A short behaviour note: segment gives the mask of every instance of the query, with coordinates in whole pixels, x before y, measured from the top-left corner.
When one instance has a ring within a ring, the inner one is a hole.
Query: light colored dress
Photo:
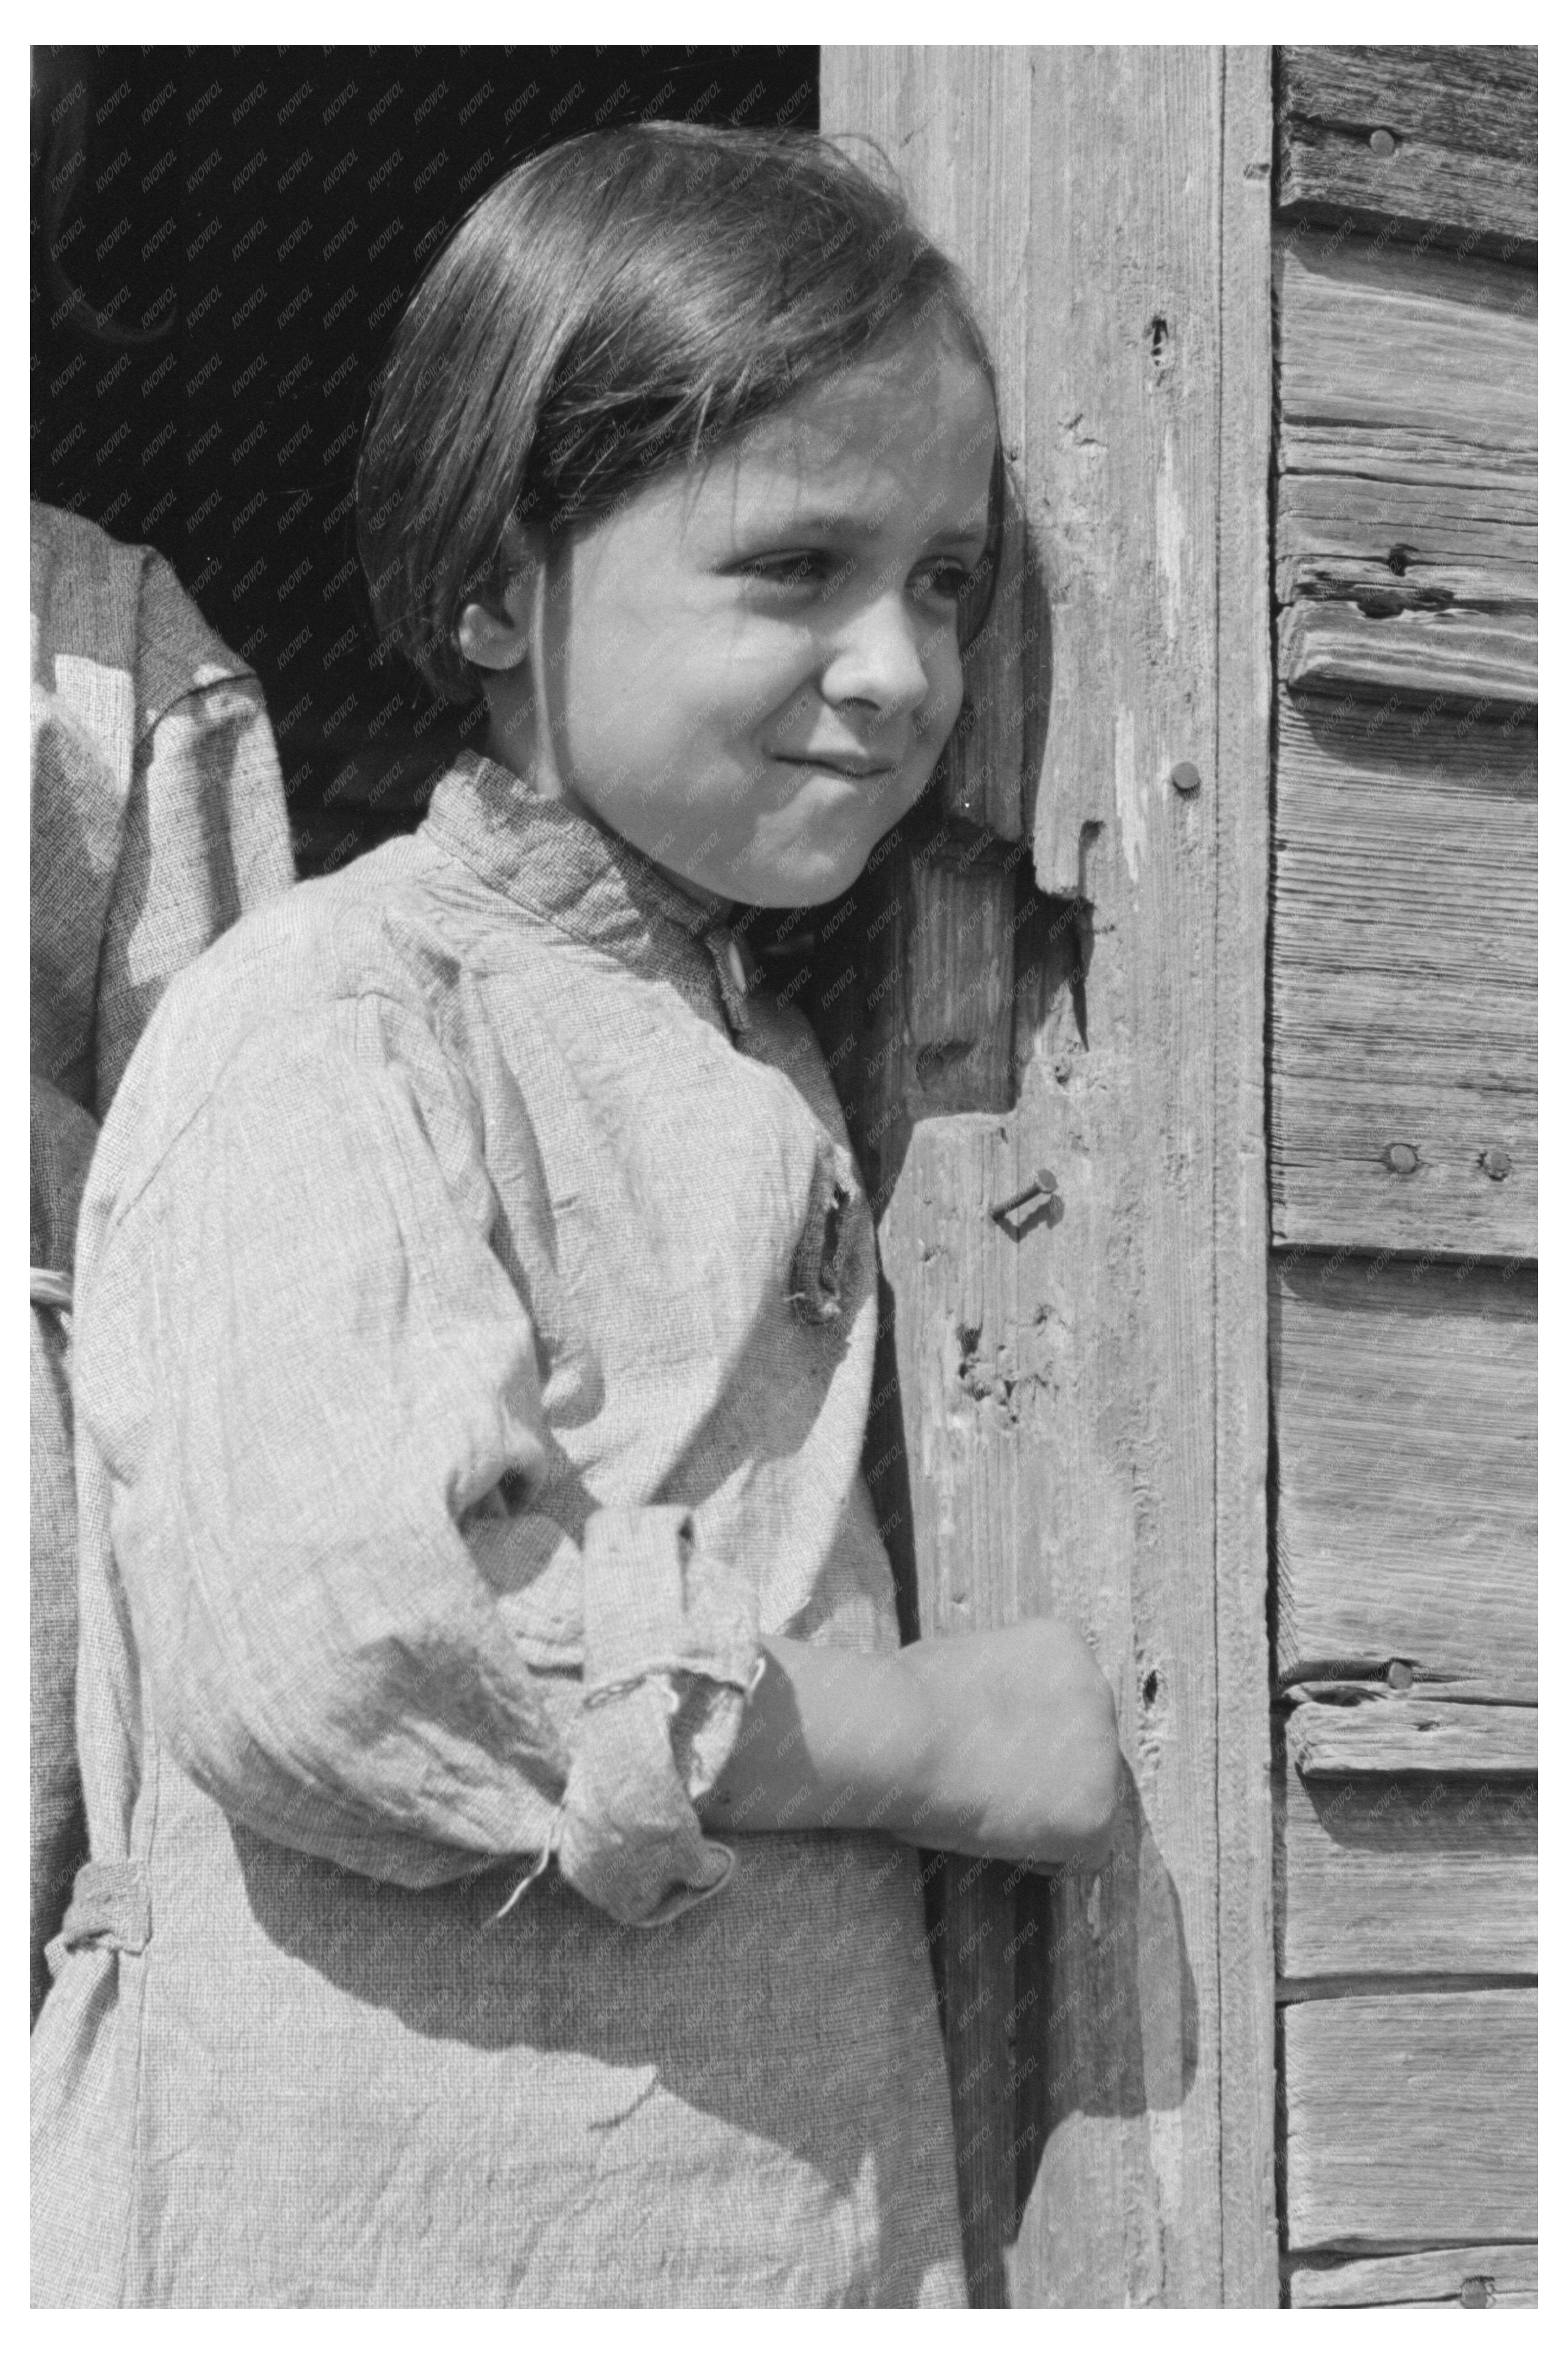
[[[258,681],[209,629],[164,559],[149,547],[123,546],[81,517],[35,504],[30,510],[31,801],[31,1265],[61,1281],[40,1284],[31,1316],[31,1941],[34,2013],[48,1986],[43,1948],[60,1923],[82,1837],[72,1708],[76,1650],[76,1521],[63,1295],[69,1295],[79,1194],[101,1121],[142,1029],[167,982],[245,910],[278,896],[293,880],[281,778]]]
[[[897,1643],[891,1575],[860,1471],[876,1320],[874,1235],[830,1082],[804,1018],[756,988],[719,910],[667,883],[625,845],[473,757],[442,779],[425,826],[236,928],[164,1000],[111,1114],[83,1211],[77,1339],[83,1552],[82,1738],[92,1856],[61,1940],[61,1974],[35,2035],[35,2300],[115,2306],[952,2305],[964,2303],[948,2105],[914,1853],[875,1835],[705,1837],[694,1807],[732,1745],[761,1629],[869,1650]]]

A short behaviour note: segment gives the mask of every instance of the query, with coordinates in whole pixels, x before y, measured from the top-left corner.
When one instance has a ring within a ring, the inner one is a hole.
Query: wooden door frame
[[[1277,2304],[1266,1497],[1268,1428],[1263,975],[1269,836],[1270,54],[1267,49],[901,48],[824,49],[821,123],[830,136],[869,132],[895,161],[917,215],[967,270],[993,337],[1018,495],[1043,558],[1046,607],[1016,570],[969,674],[972,723],[948,761],[940,826],[888,858],[879,887],[893,915],[862,977],[867,1076],[851,1112],[877,1204],[906,1448],[900,1478],[876,1493],[929,1631],[1054,1607],[1086,1628],[1118,1691],[1128,1771],[1128,1828],[1111,1868],[1093,1882],[1054,1881],[1044,1903],[997,1868],[947,1870],[945,1993],[971,2293],[977,2304]],[[985,1208],[1044,1148],[1065,1172],[1059,1235],[1047,1216],[1001,1238]],[[877,1475],[891,1462],[885,1413],[872,1436]]]

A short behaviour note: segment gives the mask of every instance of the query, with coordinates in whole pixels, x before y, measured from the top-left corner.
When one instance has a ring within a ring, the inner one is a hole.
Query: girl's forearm
[[[1082,1638],[1062,1622],[1037,1618],[995,1633],[928,1638],[897,1652],[869,1655],[773,1638],[765,1642],[766,1663],[729,1763],[701,1812],[715,1829],[875,1829],[922,1845],[960,1852],[1094,1867],[1105,1860],[1119,1789],[1120,1762],[1109,1689]]]
[[[895,1829],[894,1818],[908,1808],[927,1769],[926,1746],[929,1733],[925,1704],[900,1652],[867,1654],[831,1646],[767,1637],[763,1641],[764,1670],[747,1705],[737,1743],[714,1792],[700,1806],[701,1818],[712,1829],[741,1831],[818,1828]]]

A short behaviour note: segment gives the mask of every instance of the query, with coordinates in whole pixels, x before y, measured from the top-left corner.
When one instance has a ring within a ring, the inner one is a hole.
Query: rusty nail
[[[991,1208],[990,1214],[994,1218],[1000,1218],[1032,1201],[1038,1195],[1052,1196],[1057,1193],[1057,1182],[1053,1173],[1043,1165],[1037,1168],[1029,1182],[1015,1195]]]
[[[1372,152],[1382,157],[1386,157],[1394,154],[1398,143],[1395,135],[1386,128],[1378,128],[1371,133],[1368,143]]]
[[[1406,1175],[1414,1172],[1420,1163],[1416,1149],[1407,1143],[1396,1142],[1389,1145],[1382,1156],[1385,1166],[1393,1173]]]
[[[1510,1155],[1500,1148],[1489,1148],[1480,1154],[1480,1166],[1490,1179],[1499,1182],[1510,1173],[1512,1164]]]
[[[1197,791],[1200,788],[1202,780],[1199,769],[1192,762],[1184,760],[1175,765],[1171,773],[1171,782],[1178,791],[1189,795]]]

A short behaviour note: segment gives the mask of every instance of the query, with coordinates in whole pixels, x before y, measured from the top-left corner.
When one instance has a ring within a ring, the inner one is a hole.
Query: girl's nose
[[[835,635],[821,676],[821,693],[829,705],[857,701],[867,703],[887,716],[913,711],[926,699],[930,684],[923,639],[930,632],[928,620],[922,625],[901,596],[886,595],[868,603]]]

